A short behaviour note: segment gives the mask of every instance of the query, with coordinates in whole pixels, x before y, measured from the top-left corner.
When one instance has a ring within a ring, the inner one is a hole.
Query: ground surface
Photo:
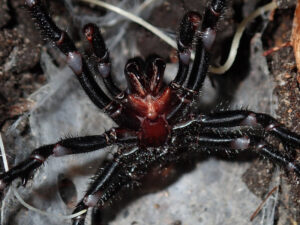
[[[251,157],[250,161],[242,157],[235,159],[217,155],[216,158],[202,158],[179,167],[172,177],[145,183],[139,194],[131,193],[122,198],[107,211],[107,219],[112,224],[213,224],[294,224],[300,224],[300,190],[296,177],[272,166],[268,161]],[[101,133],[111,127],[112,123],[93,106],[81,90],[69,69],[64,67],[64,58],[43,41],[23,5],[23,0],[2,0],[0,4],[0,127],[11,165],[27,156],[32,149],[43,144],[54,142],[61,136]],[[295,64],[292,47],[285,47],[264,57],[262,52],[289,40],[291,34],[294,1],[282,1],[282,5],[290,8],[278,10],[273,16],[258,20],[248,28],[239,51],[238,60],[230,71],[222,77],[211,76],[212,83],[217,87],[210,92],[216,92],[219,97],[207,100],[199,107],[204,110],[244,107],[273,115],[294,131],[300,133],[300,92],[300,81]],[[67,0],[63,1],[51,1],[50,8],[56,22],[70,32],[79,47],[83,46],[78,34],[83,23],[90,21],[110,22],[104,28],[104,33],[111,49],[115,74],[122,74],[123,66],[127,59],[138,54],[144,56],[154,52],[173,62],[174,51],[152,34],[136,25],[129,24],[113,14],[107,13],[99,8],[93,9],[85,5],[74,4],[73,9]],[[29,183],[27,189],[18,189],[31,204],[55,213],[70,214],[75,201],[80,199],[86,187],[86,180],[102,161],[103,153],[97,153],[79,161],[72,157],[52,160],[39,171],[33,182]],[[172,34],[176,33],[180,19],[186,10],[196,10],[203,11],[203,3],[199,5],[191,1],[173,1],[165,1],[142,14],[153,24]],[[219,64],[222,57],[226,56],[232,33],[238,22],[258,5],[262,5],[263,1],[236,1],[231,3],[220,26],[219,38],[214,51],[213,63]],[[8,192],[1,215],[2,225],[15,224],[62,224],[59,218],[49,218],[24,209]],[[269,191],[279,184],[281,190],[273,195],[262,213],[251,223],[248,219]],[[66,185],[69,198],[62,198],[58,191],[64,192]],[[117,77],[116,81],[124,87],[123,79]],[[120,42],[116,35],[124,33]],[[99,20],[105,14],[105,21]],[[176,66],[169,65],[170,71]],[[75,188],[70,188],[74,182]]]

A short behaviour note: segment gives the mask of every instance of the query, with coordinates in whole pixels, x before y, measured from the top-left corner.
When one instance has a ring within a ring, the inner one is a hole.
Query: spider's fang
[[[144,62],[139,58],[135,58],[128,60],[128,62],[127,62],[124,70],[128,84],[128,89],[130,93],[138,94],[138,95],[143,97],[146,95],[146,91],[144,87],[145,85],[145,78],[143,72]]]
[[[153,56],[153,58],[148,59],[148,65],[146,71],[147,76],[150,78],[149,84],[147,81],[146,84],[146,88],[152,93],[150,94],[155,96],[159,93],[163,83],[163,78],[166,65],[166,64],[161,58],[157,56]]]

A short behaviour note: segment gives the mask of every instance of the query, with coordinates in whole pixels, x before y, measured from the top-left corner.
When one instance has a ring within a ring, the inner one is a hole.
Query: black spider
[[[75,154],[99,150],[107,146],[116,145],[120,147],[110,162],[96,174],[93,181],[84,197],[76,206],[74,213],[91,207],[101,209],[123,187],[142,178],[152,168],[158,165],[165,166],[182,158],[182,156],[193,152],[243,150],[256,152],[292,171],[300,177],[300,166],[287,150],[300,147],[300,136],[288,130],[269,115],[245,110],[227,111],[195,115],[191,114],[191,103],[197,97],[207,73],[210,51],[214,43],[216,35],[216,26],[226,4],[226,0],[213,0],[205,12],[200,30],[201,35],[195,35],[200,25],[200,15],[195,12],[188,12],[184,17],[181,24],[177,41],[178,49],[179,68],[175,79],[169,84],[165,84],[163,80],[165,65],[164,61],[155,55],[148,58],[145,62],[139,58],[130,59],[125,66],[125,73],[128,84],[126,91],[122,91],[114,85],[111,75],[109,53],[97,26],[93,24],[87,24],[84,28],[84,34],[91,45],[98,62],[97,70],[103,79],[104,83],[113,99],[106,95],[94,79],[85,61],[66,32],[59,29],[54,23],[40,0],[26,0],[26,5],[45,36],[56,44],[59,49],[67,56],[67,62],[77,77],[81,85],[93,103],[109,115],[119,126],[99,135],[64,139],[54,144],[46,145],[36,149],[31,153],[30,157],[7,172],[0,175],[0,187],[2,191],[15,179],[19,177],[26,183],[29,175],[45,161],[51,155],[58,157],[70,154]],[[274,136],[280,140],[287,152],[283,154],[265,140],[268,135]],[[189,74],[190,50],[196,38],[196,51],[194,63]],[[73,225],[84,225],[86,213],[73,219]]]

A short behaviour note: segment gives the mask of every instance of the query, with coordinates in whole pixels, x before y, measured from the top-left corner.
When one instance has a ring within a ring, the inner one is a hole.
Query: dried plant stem
[[[222,66],[218,67],[210,67],[209,70],[212,73],[218,74],[222,74],[226,72],[232,65],[236,57],[240,41],[243,33],[248,23],[257,17],[266,12],[273,10],[277,8],[275,1],[263,6],[257,9],[253,12],[246,18],[240,23],[235,34],[231,45],[230,52],[226,61]],[[152,25],[141,18],[133,14],[118,7],[99,0],[80,0],[83,2],[91,3],[98,6],[102,7],[117,13],[138,24],[144,27],[167,43],[172,47],[176,49],[177,47],[176,41],[171,38],[165,34],[160,30]],[[191,58],[194,59],[194,53]]]

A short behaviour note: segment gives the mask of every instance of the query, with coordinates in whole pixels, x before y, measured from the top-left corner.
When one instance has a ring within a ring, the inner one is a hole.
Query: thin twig
[[[211,66],[208,71],[217,74],[222,74],[229,70],[233,63],[236,57],[240,41],[243,33],[248,23],[257,17],[266,12],[276,9],[277,5],[274,1],[263,6],[257,9],[241,22],[238,27],[233,39],[228,57],[226,61],[223,65],[219,67],[215,67]],[[117,13],[134,22],[144,27],[167,43],[173,48],[177,49],[176,41],[171,38],[165,34],[160,30],[141,18],[133,14],[118,7],[99,0],[80,0],[83,2],[88,2],[107,9]],[[192,54],[192,59],[194,59],[194,54]]]
[[[94,0],[81,0],[81,1],[94,4],[95,5],[105,8],[109,10],[117,13],[134,22],[142,26],[154,34],[159,37],[164,41],[174,48],[177,49],[177,45],[175,41],[171,38],[166,35],[160,30],[154,26],[147,22],[141,18],[135,15],[116,6],[109,4],[105,2]]]
[[[232,42],[229,55],[226,61],[222,66],[218,67],[217,68],[213,67],[210,68],[210,72],[218,74],[222,74],[226,72],[232,65],[236,57],[240,41],[247,24],[254,19],[259,16],[266,12],[273,10],[277,8],[277,5],[274,0],[274,2],[269,3],[261,7],[260,7],[253,12],[240,23],[236,31],[233,39]]]
[[[251,223],[253,220],[258,214],[261,210],[264,205],[269,197],[277,190],[279,186],[275,186],[267,195],[265,199],[262,201],[258,207],[254,212],[250,218]]]

